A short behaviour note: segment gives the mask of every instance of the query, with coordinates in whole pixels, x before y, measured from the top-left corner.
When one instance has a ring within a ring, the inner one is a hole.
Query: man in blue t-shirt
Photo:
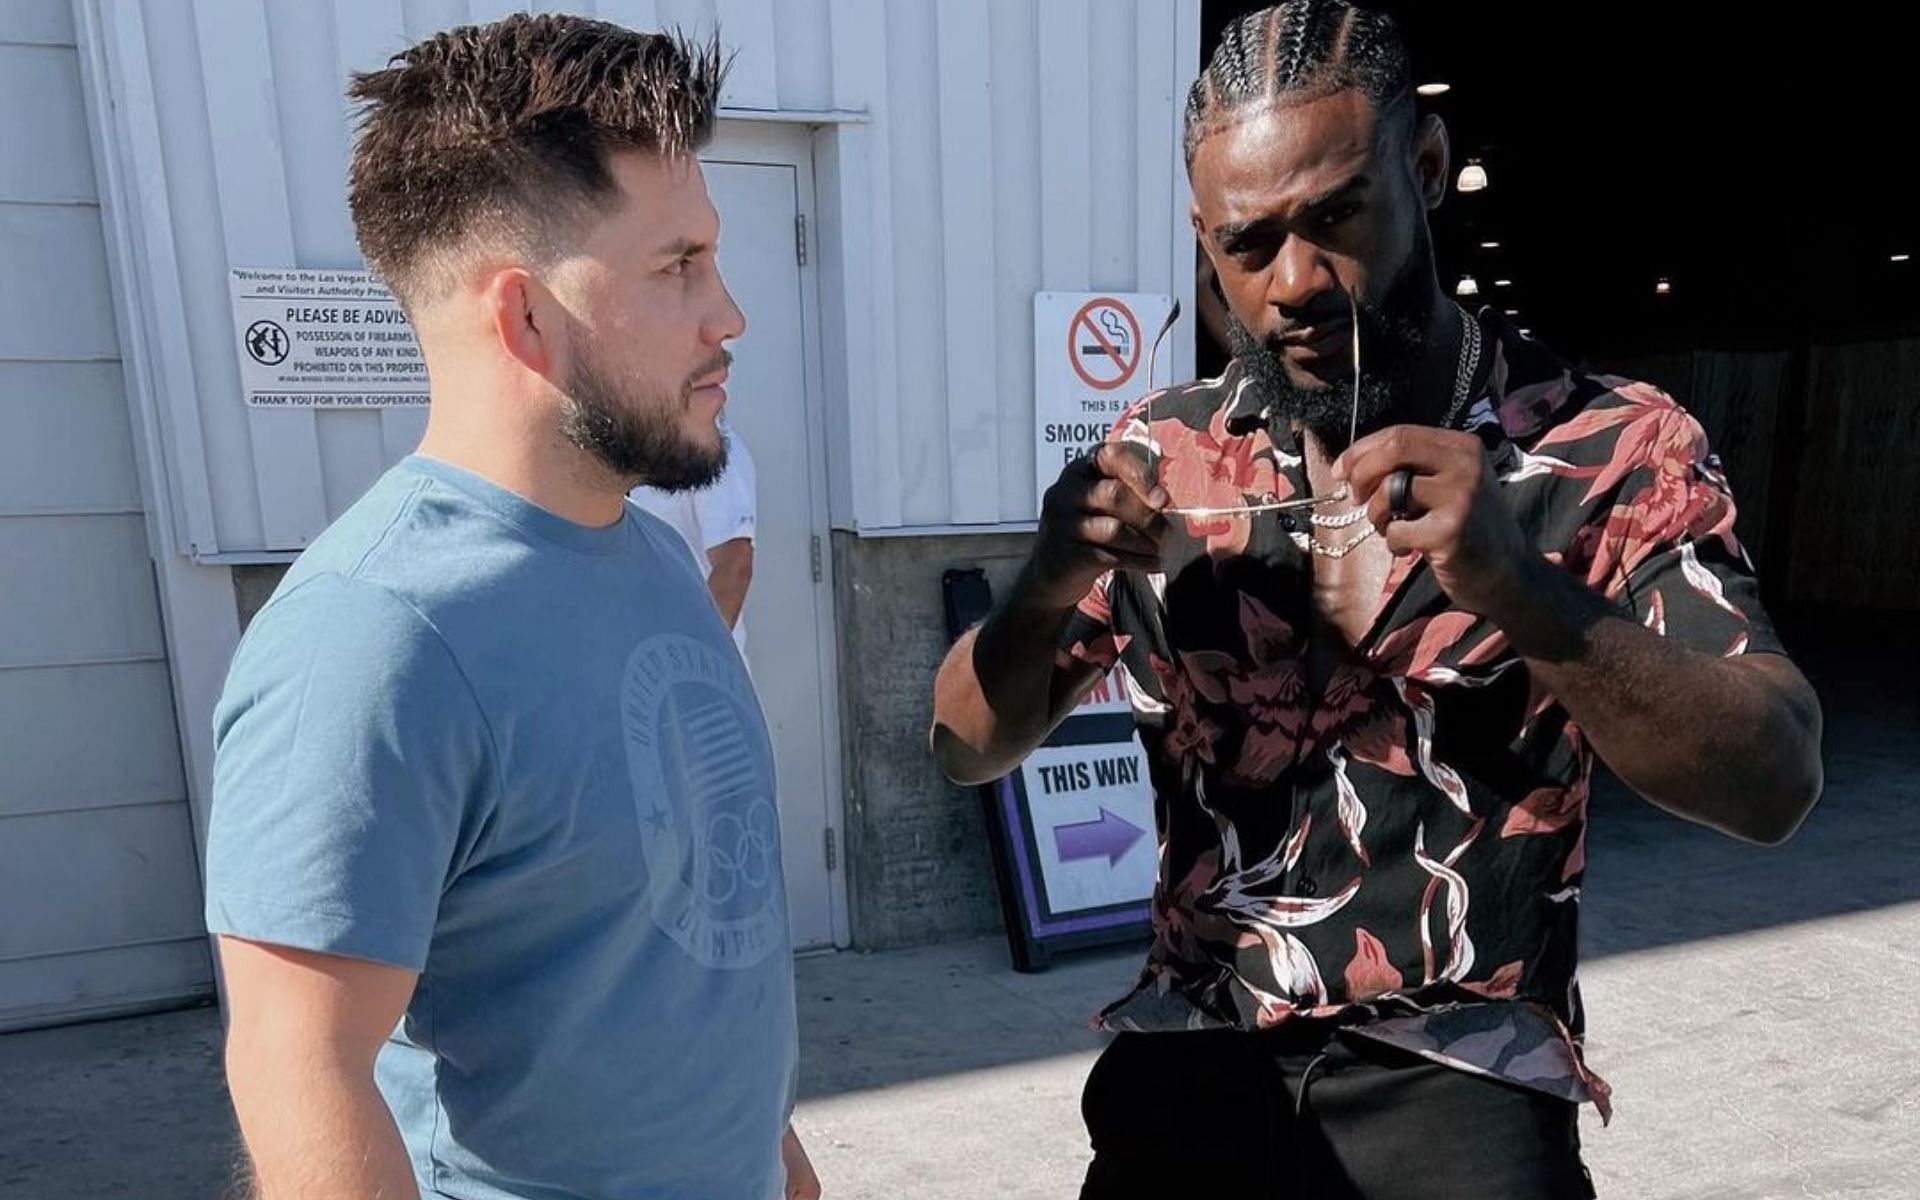
[[[363,252],[410,318],[432,379],[432,417],[418,453],[390,470],[301,556],[244,637],[215,717],[218,748],[208,863],[207,923],[218,938],[229,1004],[228,1078],[261,1200],[433,1196],[475,1200],[817,1197],[818,1183],[789,1127],[796,1053],[793,983],[770,744],[748,677],[685,544],[668,526],[624,502],[633,485],[695,489],[722,470],[727,344],[745,325],[714,264],[719,225],[693,154],[709,135],[722,72],[718,49],[565,16],[516,17],[431,38],[352,84],[365,115],[352,164],[350,204]]]

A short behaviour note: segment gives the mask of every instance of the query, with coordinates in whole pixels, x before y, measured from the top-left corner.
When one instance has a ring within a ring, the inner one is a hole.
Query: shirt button
[[[1311,877],[1305,877],[1298,881],[1295,889],[1298,895],[1311,898],[1317,894],[1317,881]]]
[[[1284,513],[1280,515],[1279,521],[1283,531],[1290,533],[1295,532],[1298,526],[1297,518],[1290,513]]]

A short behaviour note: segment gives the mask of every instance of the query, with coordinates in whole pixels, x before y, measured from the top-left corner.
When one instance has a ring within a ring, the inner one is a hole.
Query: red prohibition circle
[[[1101,391],[1117,389],[1127,383],[1138,368],[1141,352],[1141,331],[1137,320],[1127,305],[1113,298],[1101,297],[1089,301],[1078,310],[1069,324],[1066,341],[1069,361],[1078,377],[1089,386]],[[1090,332],[1105,354],[1120,370],[1120,375],[1111,379],[1098,378],[1083,367],[1075,334],[1082,325]],[[1092,313],[1103,307],[1115,309],[1128,325],[1131,335],[1131,355],[1124,356],[1106,339],[1092,319]]]

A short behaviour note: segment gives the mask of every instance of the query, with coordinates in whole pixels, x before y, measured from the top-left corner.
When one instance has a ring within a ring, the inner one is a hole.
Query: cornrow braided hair
[[[1383,112],[1411,94],[1411,63],[1397,27],[1389,16],[1338,0],[1291,0],[1238,18],[1225,29],[1210,62],[1189,91],[1184,120],[1184,154],[1189,167],[1201,140],[1229,125],[1251,109],[1286,100],[1308,101],[1345,90],[1360,90]]]

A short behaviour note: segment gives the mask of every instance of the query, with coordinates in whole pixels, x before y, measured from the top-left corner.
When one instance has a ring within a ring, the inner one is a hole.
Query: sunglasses
[[[1168,507],[1162,512],[1200,518],[1205,518],[1308,509],[1346,501],[1351,491],[1344,482],[1328,494],[1297,499],[1222,507]],[[1357,301],[1349,294],[1352,322],[1353,385],[1349,446],[1357,439],[1361,384],[1361,355]],[[1177,298],[1150,345],[1147,361],[1147,380],[1154,380],[1158,349],[1183,312]],[[1149,392],[1145,402],[1145,418],[1149,435],[1147,454],[1150,468],[1157,466],[1151,433],[1153,425],[1153,392]]]

